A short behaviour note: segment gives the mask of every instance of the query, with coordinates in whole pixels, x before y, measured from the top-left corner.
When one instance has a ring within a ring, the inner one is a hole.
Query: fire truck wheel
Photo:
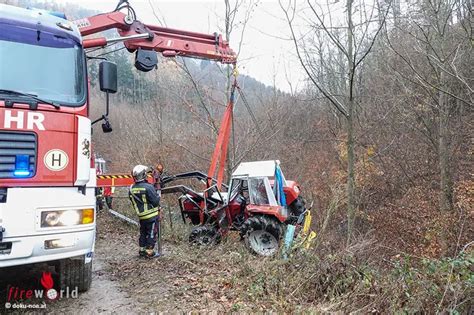
[[[276,254],[279,248],[280,237],[282,234],[282,226],[276,219],[268,216],[259,215],[251,217],[245,221],[241,230],[241,235],[244,239],[247,248],[254,254],[265,256],[272,256]]]
[[[191,232],[189,237],[189,241],[191,245],[204,246],[209,246],[218,244],[221,240],[221,236],[215,227],[207,225],[197,226],[193,228]]]
[[[77,287],[79,292],[83,292],[88,291],[91,285],[92,279],[92,262],[86,264],[82,255],[80,259],[66,259],[60,260],[58,266],[59,284],[61,290],[67,290],[69,287],[69,291],[73,290]]]

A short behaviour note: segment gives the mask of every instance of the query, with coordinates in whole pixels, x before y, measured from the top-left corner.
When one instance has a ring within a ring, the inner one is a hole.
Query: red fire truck
[[[115,93],[117,89],[116,65],[107,61],[100,62],[99,79],[101,90],[107,93],[107,113],[99,119],[89,118],[90,108],[86,48],[103,47],[110,43],[123,42],[129,52],[136,52],[136,67],[143,72],[156,68],[157,58],[156,51],[166,57],[181,56],[202,58],[227,63],[235,63],[235,55],[219,34],[210,35],[146,25],[137,20],[134,10],[123,0],[113,12],[69,22],[63,14],[21,8],[0,4],[0,255],[0,268],[44,262],[54,265],[61,289],[78,287],[79,291],[86,291],[90,286],[95,234],[96,208],[95,192],[96,176],[91,148],[91,125],[100,121],[105,132],[112,131],[108,119],[108,93]],[[121,37],[110,39],[103,37],[83,38],[109,29],[116,29]]]

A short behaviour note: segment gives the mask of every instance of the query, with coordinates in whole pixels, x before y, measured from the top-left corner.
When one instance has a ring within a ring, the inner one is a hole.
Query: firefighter
[[[129,197],[136,212],[139,218],[140,224],[140,231],[139,244],[140,248],[138,256],[151,258],[160,256],[160,252],[154,250],[157,238],[159,232],[160,198],[156,192],[155,188],[147,182],[147,177],[150,170],[147,166],[142,165],[138,165],[133,168],[132,175],[135,183],[130,188]]]

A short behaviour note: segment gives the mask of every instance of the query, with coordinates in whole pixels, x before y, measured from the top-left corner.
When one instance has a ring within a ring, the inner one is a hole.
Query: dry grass
[[[356,312],[360,313],[377,312],[437,312],[453,311],[468,312],[473,292],[473,253],[450,259],[439,260],[417,259],[408,255],[395,257],[391,260],[384,260],[377,254],[380,250],[375,241],[363,239],[351,247],[334,251],[335,246],[319,246],[317,251],[295,252],[289,260],[263,259],[249,254],[236,234],[231,234],[221,245],[211,248],[198,248],[189,246],[186,240],[190,227],[180,223],[178,214],[174,213],[172,230],[166,217],[164,227],[164,244],[165,254],[163,258],[151,261],[136,258],[138,230],[104,214],[99,217],[99,243],[103,246],[106,241],[113,253],[106,260],[111,274],[127,291],[137,297],[140,311],[166,310],[185,311],[253,312],[259,311],[296,312]],[[125,214],[128,210],[128,203],[123,203],[119,210]]]

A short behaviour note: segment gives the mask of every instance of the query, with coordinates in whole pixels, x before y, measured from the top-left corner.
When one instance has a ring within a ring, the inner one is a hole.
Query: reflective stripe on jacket
[[[129,191],[129,197],[136,212],[140,220],[147,220],[156,218],[159,214],[159,203],[160,199],[152,185],[146,182],[139,182],[132,185]]]

